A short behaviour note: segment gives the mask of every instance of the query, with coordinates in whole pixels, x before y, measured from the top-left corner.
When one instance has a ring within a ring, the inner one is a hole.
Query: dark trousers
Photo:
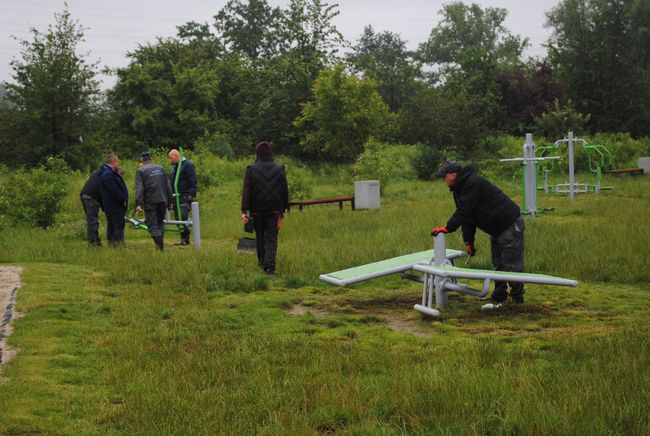
[[[519,272],[524,272],[524,237],[525,223],[522,217],[519,217],[511,226],[498,236],[491,236],[491,251],[492,263],[496,271]],[[523,301],[524,289],[523,283],[514,282],[502,282],[496,281],[494,290],[492,294],[492,299],[498,301],[505,301],[508,296],[507,287],[510,286],[510,297],[515,301]]]
[[[99,246],[101,244],[98,231],[99,227],[99,217],[100,203],[95,199],[87,195],[81,195],[81,200],[85,214],[87,230],[87,238],[89,245],[94,245]]]
[[[184,202],[186,203],[180,203],[180,208],[181,212],[179,217],[178,211],[175,207],[174,210],[176,220],[187,221],[189,217],[189,213],[191,208],[191,203]],[[181,240],[189,244],[190,236],[190,231],[188,226],[184,226],[184,230],[181,233]]]
[[[164,233],[164,221],[166,214],[167,207],[166,203],[159,203],[155,204],[146,204],[144,208],[145,216],[145,222],[148,228],[148,230],[158,249],[162,251],[164,247],[163,237]]]
[[[278,234],[280,226],[280,215],[272,212],[270,213],[262,213],[252,214],[254,218],[254,228],[256,235],[256,244],[258,261],[261,266],[265,269],[275,270],[276,264],[276,259],[278,244]]]
[[[121,213],[106,214],[107,222],[107,239],[110,245],[115,245],[120,244],[124,242],[124,229],[125,227],[124,212],[119,212]]]

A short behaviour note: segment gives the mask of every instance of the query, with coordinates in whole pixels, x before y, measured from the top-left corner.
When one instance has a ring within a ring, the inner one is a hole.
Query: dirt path
[[[15,351],[6,346],[6,337],[10,335],[11,331],[11,321],[15,316],[15,299],[16,293],[20,285],[20,274],[23,268],[12,266],[0,266],[0,365],[5,363],[15,355]]]

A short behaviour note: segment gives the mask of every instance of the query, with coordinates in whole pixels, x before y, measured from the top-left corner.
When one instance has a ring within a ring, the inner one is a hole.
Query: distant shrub
[[[224,159],[233,160],[235,159],[235,154],[231,144],[230,138],[226,135],[219,133],[208,133],[196,141],[195,146],[195,150],[198,152],[209,152]]]
[[[303,164],[300,161],[286,157],[282,157],[278,159],[279,163],[285,166],[285,170],[287,178],[289,191],[289,197],[292,201],[297,200],[305,200],[311,198],[315,181],[314,177],[308,168]]]
[[[549,138],[560,139],[566,136],[567,132],[572,131],[577,134],[581,134],[587,131],[587,125],[590,118],[590,114],[584,115],[575,110],[570,100],[565,106],[560,106],[559,102],[555,99],[553,110],[544,113],[539,117],[535,117],[535,134]]]
[[[44,167],[40,167],[30,170],[20,170],[9,173],[3,179],[1,188],[6,195],[0,196],[0,214],[10,221],[15,224],[23,224],[34,227],[48,228],[54,224],[55,216],[60,209],[69,189],[69,167],[61,168],[65,162],[61,160],[56,162],[52,161],[52,166],[59,168],[58,170],[49,170]]]
[[[431,180],[434,174],[446,159],[444,150],[432,147],[432,146],[424,144],[418,144],[412,159],[411,163],[419,180]]]
[[[391,178],[391,172],[392,162],[386,156],[387,145],[372,138],[364,144],[364,151],[358,157],[353,167],[353,178],[355,181],[364,180],[379,180],[382,193],[388,185]]]

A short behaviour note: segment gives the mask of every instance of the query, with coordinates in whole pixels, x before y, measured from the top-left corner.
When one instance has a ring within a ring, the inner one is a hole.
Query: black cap
[[[151,156],[149,152],[147,151],[140,153],[140,159],[143,160],[150,160],[151,158]]]
[[[462,168],[458,162],[454,161],[446,161],[437,173],[434,174],[435,178],[443,178],[449,173],[460,173]]]

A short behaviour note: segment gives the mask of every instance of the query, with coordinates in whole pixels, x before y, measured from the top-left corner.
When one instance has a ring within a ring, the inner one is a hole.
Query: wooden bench
[[[340,196],[336,197],[324,198],[319,199],[294,201],[289,203],[288,211],[293,206],[297,206],[301,212],[304,206],[319,204],[338,203],[339,205],[339,209],[342,209],[343,203],[349,201],[351,204],[352,211],[355,209],[354,198],[353,196]]]
[[[644,172],[643,168],[623,168],[621,169],[613,169],[609,171],[608,172],[608,173],[616,175],[617,174],[622,174],[627,173],[631,175],[639,174],[643,176]]]

